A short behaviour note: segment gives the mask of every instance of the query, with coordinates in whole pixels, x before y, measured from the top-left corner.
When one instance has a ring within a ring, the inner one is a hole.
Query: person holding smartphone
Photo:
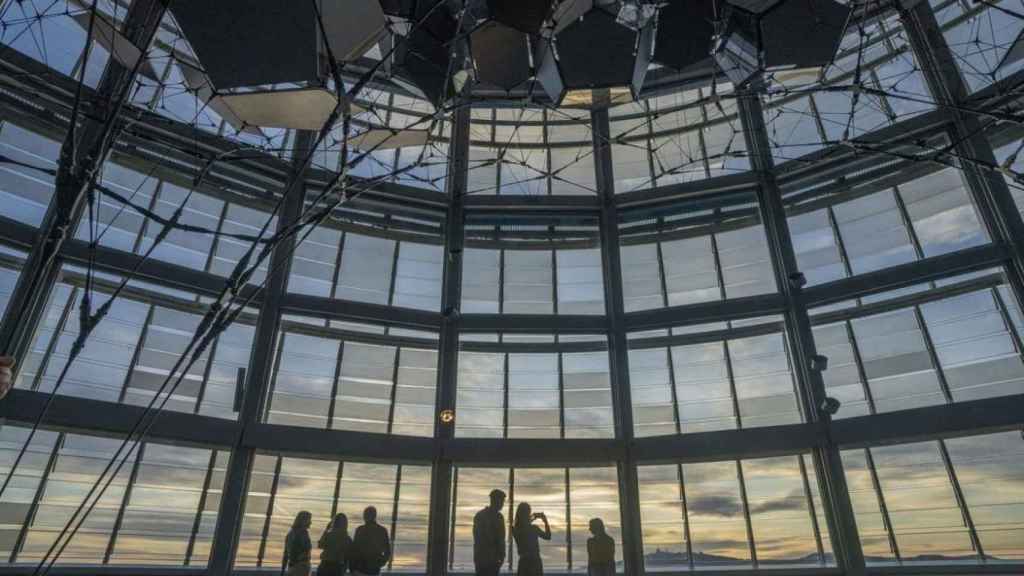
[[[552,536],[548,520],[543,512],[533,513],[530,504],[523,502],[518,505],[514,521],[513,534],[519,557],[517,576],[543,576],[543,566],[540,554],[539,539],[550,540]],[[543,529],[533,523],[537,520],[541,520],[543,524]]]

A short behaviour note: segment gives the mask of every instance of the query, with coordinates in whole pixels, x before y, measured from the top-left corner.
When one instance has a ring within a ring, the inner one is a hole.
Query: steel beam
[[[238,433],[233,442],[233,447],[226,474],[209,563],[209,574],[220,576],[228,576],[232,571],[242,524],[247,487],[255,456],[255,450],[243,445],[246,428],[259,424],[264,412],[268,387],[273,375],[273,362],[280,321],[281,303],[286,291],[292,253],[296,245],[296,236],[290,236],[276,245],[270,257],[268,276],[255,332],[253,348],[247,370],[247,380],[240,413]],[[283,230],[299,219],[305,206],[306,185],[288,186],[292,194],[284,199],[277,230]],[[304,131],[297,134],[295,149],[295,167],[293,178],[301,178],[304,173],[302,159],[313,144],[314,138],[312,132]]]
[[[460,317],[461,332],[472,333],[536,334],[558,333],[563,334],[600,334],[606,330],[605,318],[597,315],[569,315],[515,314],[467,314]]]
[[[459,336],[461,321],[460,307],[462,291],[463,250],[465,235],[465,201],[468,189],[469,152],[471,109],[464,103],[453,114],[447,185],[450,205],[446,219],[442,292],[442,323],[439,337],[437,378],[435,408],[439,415],[435,417],[434,437],[441,442],[453,438],[458,417],[456,410],[456,392],[458,368]],[[440,450],[440,446],[435,446],[433,457],[427,555],[427,573],[443,576],[448,573],[448,557],[451,519],[448,515],[452,500],[451,489],[454,468],[451,460]],[[455,413],[455,421],[443,421],[439,414],[449,410]]]
[[[618,464],[618,482],[622,533],[627,536],[623,538],[622,548],[625,573],[633,575],[644,575],[644,565],[638,482],[635,459],[629,448],[634,432],[628,356],[627,328],[624,302],[618,221],[615,198],[613,160],[611,150],[609,114],[607,108],[591,111],[591,129],[594,151],[595,181],[601,208],[600,221],[601,251],[604,285],[605,307],[605,319],[608,332],[612,400],[616,437],[626,443],[626,450]]]
[[[41,423],[42,428],[56,430],[124,439],[146,411],[144,407],[68,396],[59,395],[53,401]],[[237,424],[229,420],[174,411],[162,411],[146,435],[147,441],[205,447],[231,447],[238,430]],[[0,403],[0,417],[13,424],[32,427],[51,394],[20,389],[10,390],[7,401]]]
[[[282,295],[281,307],[282,313],[329,319],[366,323],[413,330],[438,331],[442,325],[442,317],[439,313],[420,310],[344,300],[293,293]]]
[[[758,198],[777,285],[786,302],[786,334],[791,356],[792,368],[800,388],[803,411],[807,421],[824,425],[824,446],[814,451],[816,469],[839,565],[848,575],[862,575],[866,567],[845,476],[838,449],[828,439],[829,414],[819,408],[826,397],[825,386],[820,371],[812,369],[811,362],[817,354],[802,283],[796,280],[799,270],[780,190],[775,177],[775,168],[759,92],[761,82],[755,81],[753,88],[740,94],[738,108],[751,165],[759,180]]]
[[[822,445],[822,428],[821,424],[803,423],[801,424],[695,433],[690,433],[679,435],[639,438],[632,441],[631,449],[637,462],[648,464],[723,461],[804,453]]]
[[[1024,393],[1018,395],[939,405],[836,420],[832,422],[831,428],[833,441],[844,449],[908,443],[930,439],[958,437],[1021,429],[1024,425]]]
[[[923,259],[806,288],[803,292],[807,306],[821,306],[896,290],[954,276],[1003,266],[1010,259],[1011,251],[1006,245],[989,244],[947,254]]]
[[[74,233],[74,227],[85,209],[92,185],[122,127],[118,120],[124,105],[128,101],[140,62],[132,69],[127,68],[111,57],[98,84],[98,104],[74,119],[81,124],[69,127],[61,149],[55,184],[55,192],[40,226],[38,238],[29,254],[26,265],[12,294],[0,328],[0,351],[7,355],[22,357],[30,344],[32,333],[45,308],[48,296],[60,269],[59,252],[64,241]],[[168,0],[139,0],[130,4],[122,30],[125,37],[145,54],[157,31],[167,8]]]
[[[443,445],[443,451],[446,458],[462,465],[499,466],[521,467],[528,466],[547,466],[552,467],[583,466],[614,463],[619,461],[625,453],[625,445],[617,440],[607,439],[507,439],[462,438],[446,441]]]
[[[966,112],[961,105],[970,99],[969,89],[961,74],[955,58],[944,37],[929,2],[920,2],[911,8],[900,10],[900,18],[930,91],[940,107],[948,109],[951,119],[948,129],[953,151],[960,160],[960,168],[978,216],[994,243],[1008,245],[1012,257],[1006,267],[1008,281],[1018,301],[1024,303],[1024,232],[1024,222],[1008,186],[1002,175],[990,168],[998,165],[991,145],[985,133],[985,126],[977,114]]]
[[[290,456],[304,456],[319,459],[369,461],[375,462],[428,464],[437,445],[431,438],[407,437],[349,431],[258,423],[246,427],[241,444],[244,449],[275,453],[285,453]]]
[[[779,294],[765,294],[694,304],[633,312],[624,315],[623,322],[626,332],[642,331],[660,328],[687,326],[727,320],[736,320],[777,314],[781,314],[785,309],[785,298]]]

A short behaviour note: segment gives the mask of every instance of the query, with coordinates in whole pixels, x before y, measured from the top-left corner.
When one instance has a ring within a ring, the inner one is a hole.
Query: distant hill
[[[689,565],[689,558],[686,552],[673,552],[659,549],[645,556],[645,565],[652,567],[676,567]],[[750,565],[749,559],[741,559],[728,556],[708,553],[698,551],[693,553],[693,563],[703,565]],[[938,554],[924,554],[911,557],[903,557],[903,563],[946,563],[972,561],[978,561],[978,557],[974,555],[950,556]],[[803,557],[784,559],[759,560],[760,565],[817,565],[822,564],[817,554],[811,554]],[[865,561],[870,564],[881,564],[894,562],[891,558],[871,556],[866,556]],[[834,557],[830,554],[826,554],[825,564],[834,563]],[[985,561],[1001,561],[996,557],[986,555]]]

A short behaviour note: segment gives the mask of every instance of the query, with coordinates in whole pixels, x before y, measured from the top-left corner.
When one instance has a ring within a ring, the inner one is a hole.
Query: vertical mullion
[[[559,397],[560,439],[566,439],[565,398],[565,386],[564,377],[563,352],[557,352],[557,365],[558,377]]]
[[[203,268],[204,272],[211,273],[212,265],[215,259],[216,254],[221,242],[221,236],[226,217],[230,204],[226,201],[224,201],[219,215],[215,234]]]
[[[792,374],[796,374],[798,369],[796,365],[796,356],[790,347],[788,339],[782,338],[783,347],[783,351],[785,355]],[[810,420],[810,416],[803,405],[799,403],[797,405],[801,420],[805,422]],[[791,377],[793,388],[794,397],[799,398],[801,393],[798,385],[797,378]],[[825,387],[824,378],[822,383],[823,393],[827,394],[827,390]],[[813,327],[812,329],[812,338],[813,336]]]
[[[261,534],[261,538],[258,550],[257,561],[257,566],[260,567],[263,565],[264,556],[266,551],[266,545],[274,511],[274,503],[276,496],[282,464],[283,457],[278,456],[275,464],[274,475],[272,481],[270,494],[268,500],[266,514]]]
[[[804,460],[804,456],[801,453],[796,456],[798,463],[812,527],[820,566],[825,564],[825,555],[822,538],[816,512],[815,506]]]
[[[505,255],[505,249],[498,249],[499,257],[498,280],[498,313],[502,315],[504,308],[504,297]],[[497,225],[495,228],[496,236],[500,234],[500,229]]]
[[[463,256],[465,241],[465,200],[468,184],[471,108],[467,106],[457,106],[452,115],[451,140],[447,182],[448,207],[444,224],[444,262],[442,276],[441,323],[438,340],[437,384],[435,388],[435,409],[440,413],[457,408],[457,388],[459,359],[460,311],[462,295]],[[455,436],[455,426],[435,416],[433,434],[435,439],[432,457],[427,556],[427,573],[442,575],[447,569],[450,537],[453,463],[442,448],[445,442]]]
[[[509,372],[510,366],[509,353],[502,353],[503,359],[503,433],[502,438],[508,438],[509,430],[509,412],[510,390],[510,383]]]
[[[203,483],[202,489],[197,507],[186,550],[184,563],[187,567],[191,563],[198,532],[201,526],[203,514],[206,505],[208,494],[210,488],[218,454],[217,450],[212,449]]]
[[[741,461],[737,460],[735,463],[740,492],[741,501],[746,527],[749,549],[753,568],[757,570],[758,566],[757,555],[751,516],[746,487]]]
[[[557,259],[557,250],[552,249],[550,252],[551,258],[550,263],[552,283],[552,309],[555,315],[559,315],[558,284]],[[548,228],[549,232],[555,232],[555,227],[550,225]]]
[[[688,566],[690,570],[694,570],[694,563],[691,533],[688,515],[688,505],[685,482],[684,468],[682,463],[676,463],[679,486],[679,490],[682,506],[683,526]]]
[[[727,294],[725,288],[724,274],[717,242],[717,238],[716,234],[712,233],[709,236],[710,244],[719,290],[719,297],[721,301],[727,299]],[[715,211],[716,215],[720,215],[720,212],[717,208]]]
[[[331,517],[330,521],[332,521],[338,512],[338,506],[341,495],[341,487],[344,471],[344,461],[339,461],[337,467],[336,477],[334,486]]]
[[[219,345],[220,335],[218,335],[211,343],[204,368],[199,390],[198,391],[195,406],[193,410],[193,414],[199,414],[201,409],[202,403],[205,398],[206,391]],[[236,383],[236,385],[244,385],[244,383]]]
[[[61,432],[58,435],[48,458],[46,466],[43,470],[32,500],[14,544],[9,559],[9,564],[15,564],[19,553],[23,548],[29,532],[39,508],[41,500],[46,490],[50,475],[56,465],[60,449],[65,439],[65,433]],[[17,469],[13,469],[8,473],[13,475]]]
[[[387,306],[394,306],[394,297],[397,284],[399,253],[402,242],[396,240],[394,243],[394,248],[392,260],[390,284],[389,285]]]
[[[396,347],[394,357],[394,363],[392,375],[392,382],[389,411],[387,425],[387,434],[392,434],[395,414],[395,405],[397,398],[398,383],[402,349],[401,347]]]
[[[730,392],[734,414],[735,422],[735,429],[743,429],[743,424],[738,395],[732,364],[730,349],[728,340],[722,340],[721,343],[723,351],[723,357],[726,367],[726,376],[729,383]]]
[[[1003,322],[1010,336],[1018,355],[1024,355],[1024,343],[1010,315],[1004,299],[1000,293],[998,287],[992,287],[991,291]]]
[[[658,265],[658,270],[662,300],[662,306],[667,308],[669,306],[669,302],[667,280],[664,262],[664,252],[661,239],[660,239],[655,243],[656,247],[656,254]],[[663,222],[663,220],[659,218],[659,223]]]
[[[542,110],[542,140],[546,156],[546,174],[545,179],[546,191],[546,195],[553,195],[553,184],[552,149],[550,145],[549,129],[548,124],[548,111],[546,108]]]
[[[265,408],[262,413],[256,418],[259,419],[269,420],[273,402],[273,396],[275,391],[277,375],[280,369],[288,331],[282,330],[280,334],[280,339],[275,356],[274,363],[271,369],[267,390]],[[252,382],[252,377],[247,375],[247,385]]]
[[[914,305],[913,309],[916,322],[920,331],[932,365],[934,369],[944,399],[947,404],[953,403],[954,401],[944,370],[941,365],[940,361],[924,317],[919,305]]]
[[[142,351],[153,319],[155,307],[154,305],[149,305],[137,342],[125,374],[118,397],[118,403],[124,403],[127,394],[127,390]]]
[[[510,571],[514,569],[513,558],[513,546],[514,540],[513,536],[515,505],[515,468],[509,468],[509,499],[508,536],[507,543],[508,550],[506,555]]]
[[[133,488],[137,480],[139,468],[143,459],[146,446],[146,443],[140,443],[135,451],[135,458],[128,479],[108,542],[102,563],[104,565],[108,564],[113,553],[118,535],[122,525],[125,512],[128,505],[131,499]]]
[[[654,136],[653,123],[651,119],[649,100],[643,100],[644,116],[644,120],[647,136],[645,140],[645,150],[647,154],[650,182],[651,187],[657,187],[656,181],[653,142]]]
[[[558,386],[559,438],[565,439],[565,396],[563,370],[563,360],[562,353],[558,351],[557,356]],[[557,250],[551,249],[550,265],[552,281],[552,296],[553,310],[555,315],[559,315],[558,267],[557,269],[558,255]],[[553,337],[556,345],[559,340],[559,336],[556,332]],[[554,232],[554,226],[549,226],[548,230]]]
[[[710,126],[706,109],[703,104],[695,104],[699,108],[701,113],[702,123],[700,127],[697,131],[699,144],[701,148],[702,162],[705,172],[705,177],[710,177],[710,165],[704,133]],[[704,100],[704,89],[699,89],[699,99]]]
[[[853,328],[850,320],[844,320],[843,322],[847,337],[850,344],[853,358],[857,371],[858,377],[862,384],[862,388],[869,410],[869,414],[873,415],[877,413],[877,409],[874,398],[860,352]]]
[[[916,258],[919,260],[925,259],[925,255],[906,205],[898,186],[894,186],[890,191],[894,196],[895,201],[901,220],[905,227],[906,231],[914,249]],[[931,281],[929,285],[935,285]]]
[[[387,568],[389,573],[391,571],[394,558],[394,553],[397,537],[397,532],[399,508],[400,490],[402,475],[402,465],[398,465],[395,482],[393,502],[391,522],[390,539],[391,550],[390,550]]]
[[[850,277],[854,276],[847,249],[843,240],[834,211],[833,206],[830,205],[825,208],[826,216],[835,241],[840,258],[846,277]]]
[[[338,345],[338,350],[336,360],[330,400],[328,410],[327,429],[334,429],[334,417],[336,410],[336,406],[342,372],[345,344],[344,340],[339,340]]]
[[[939,448],[940,454],[950,482],[954,492],[955,498],[961,514],[962,520],[967,528],[969,533],[969,537],[973,548],[981,562],[986,562],[986,558],[982,544],[977,532],[964,495],[955,470],[948,452],[945,440],[941,438],[937,440]]]
[[[448,552],[448,558],[447,567],[450,572],[453,568],[454,564],[455,544],[455,520],[457,508],[458,487],[459,467],[454,467],[452,478],[452,488],[451,505],[449,513],[450,514]]]
[[[337,298],[337,290],[338,284],[341,274],[341,269],[344,249],[348,233],[343,231],[342,231],[340,236],[338,249],[335,258],[334,267],[334,271],[331,284],[330,295],[331,298]]]
[[[143,241],[149,228],[150,218],[144,218],[143,222],[133,242],[132,251],[133,254],[138,254],[140,250]],[[149,211],[155,213],[159,197],[163,190],[164,181],[158,180],[148,206]]]
[[[674,363],[672,351],[672,347],[670,346],[665,348],[670,390],[670,395],[673,407],[673,416],[676,435],[682,433],[682,419],[680,413],[678,394],[676,386]]]
[[[500,146],[496,136],[497,128],[496,124],[497,118],[496,110],[492,108],[490,122],[490,138],[495,154],[495,195],[501,195],[502,175],[504,160],[506,149]]]
[[[681,434],[681,420],[678,395],[676,387],[674,364],[672,354],[672,346],[665,347],[667,358],[667,363],[673,416],[676,434]],[[665,273],[664,255],[661,241],[659,239],[655,244],[663,306],[667,308],[669,304],[668,295],[667,281]]]
[[[871,478],[873,488],[875,492],[883,522],[883,526],[886,530],[889,546],[897,561],[901,561],[901,555],[893,524],[890,517],[885,497],[883,492],[881,483],[873,457],[870,448],[864,448],[866,462]]]
[[[79,288],[76,286],[71,289],[54,331],[53,335],[47,345],[43,355],[38,369],[30,388],[31,391],[38,391],[50,360],[60,338],[62,334],[65,330],[70,316],[75,306]]]
[[[825,129],[824,124],[821,118],[821,115],[813,94],[808,94],[809,107],[821,142],[824,143],[828,141],[827,133]],[[831,212],[831,207],[829,207],[829,212]]]
[[[573,565],[572,544],[572,526],[571,503],[570,478],[570,469],[565,467],[564,472],[565,505],[566,521],[566,539],[567,563],[568,569],[571,573]]]

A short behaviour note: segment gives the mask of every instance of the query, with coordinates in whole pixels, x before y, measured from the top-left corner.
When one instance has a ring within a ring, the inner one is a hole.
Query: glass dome
[[[541,551],[548,574],[587,573],[589,520],[601,517],[616,543],[617,573],[836,574],[1008,574],[1024,572],[1024,258],[1024,161],[1020,115],[1024,1],[855,2],[833,62],[819,70],[775,70],[756,86],[733,86],[709,64],[683,73],[652,65],[642,90],[604,89],[571,94],[558,105],[534,94],[534,82],[507,92],[480,85],[439,107],[390,74],[390,50],[407,32],[390,19],[387,34],[339,72],[346,90],[370,80],[351,96],[351,116],[316,130],[248,126],[193,74],[199,61],[162,0],[99,0],[94,8],[63,0],[0,3],[0,346],[18,359],[14,389],[0,403],[0,510],[5,574],[252,574],[279,571],[286,536],[298,511],[312,512],[314,538],[339,511],[356,524],[371,504],[393,539],[386,573],[473,574],[473,517],[496,487],[507,493],[506,521],[521,501],[547,513],[553,535]],[[148,33],[155,37],[144,58],[133,61],[121,43]],[[64,142],[69,134],[103,152],[99,160]],[[511,536],[503,574],[518,568]],[[60,214],[72,214],[67,238],[58,240]]]

